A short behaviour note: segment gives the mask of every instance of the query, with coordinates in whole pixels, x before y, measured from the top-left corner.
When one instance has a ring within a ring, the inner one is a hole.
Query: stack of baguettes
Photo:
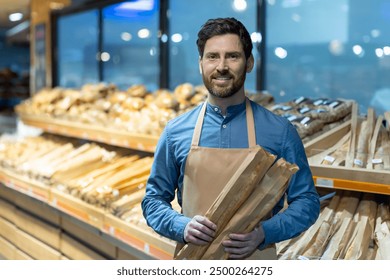
[[[317,165],[322,164],[326,165],[373,169],[382,170],[390,170],[390,111],[376,117],[373,109],[369,107],[366,118],[359,117],[357,108],[357,104],[354,104],[352,112],[351,126],[349,131],[333,146],[315,155],[308,158],[310,164]]]
[[[227,259],[228,257],[221,243],[225,240],[230,233],[239,232],[243,233],[252,231],[258,225],[260,221],[268,216],[271,212],[273,208],[283,195],[287,187],[290,177],[298,170],[298,166],[288,163],[283,158],[275,162],[275,156],[270,154],[258,146],[256,155],[250,163],[244,168],[239,168],[226,185],[214,202],[207,211],[205,216],[217,225],[217,230],[216,235],[213,241],[207,245],[203,246],[199,246],[192,244],[186,244],[177,254],[176,259]]]
[[[17,174],[30,179],[38,180],[51,187],[60,189],[65,192],[93,204],[109,208],[111,203],[126,195],[138,193],[138,198],[144,190],[145,184],[148,177],[153,159],[151,156],[142,156],[124,149],[116,148],[108,149],[93,143],[82,143],[58,137],[45,135],[37,137],[31,137],[10,141],[0,141],[0,160],[1,166]]]
[[[388,197],[384,196],[377,196],[373,194],[353,192],[349,191],[339,191],[331,200],[328,206],[324,207],[316,223],[305,232],[298,237],[278,244],[278,251],[279,259],[312,259],[319,260],[351,259],[355,260],[390,259],[390,224],[389,201]]]

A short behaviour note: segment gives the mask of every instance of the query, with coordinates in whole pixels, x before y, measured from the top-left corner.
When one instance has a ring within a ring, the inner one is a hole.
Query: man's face
[[[247,63],[242,45],[237,35],[232,34],[214,36],[206,41],[203,57],[199,61],[200,70],[202,74],[203,81],[206,87],[211,94],[217,97],[224,98],[232,96],[242,88],[244,84],[246,76],[246,72],[250,72],[253,66],[253,57],[250,58]]]

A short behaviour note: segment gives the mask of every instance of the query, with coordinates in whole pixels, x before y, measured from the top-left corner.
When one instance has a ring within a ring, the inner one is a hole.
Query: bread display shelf
[[[46,132],[65,136],[94,141],[120,147],[128,148],[148,152],[154,152],[158,141],[159,136],[136,134],[105,127],[96,126],[89,124],[78,123],[65,120],[54,119],[47,116],[36,116],[23,114],[19,114],[20,119],[24,124],[39,128]]]
[[[352,168],[348,168],[340,167],[334,168],[326,166],[311,166],[311,168],[316,186],[321,187],[334,188],[348,190],[365,192],[390,195],[390,174],[388,171],[387,173],[374,170],[355,170]]]
[[[71,216],[82,222],[91,226],[111,236],[115,239],[126,244],[135,250],[143,253],[155,259],[172,259],[174,248],[174,243],[161,237],[154,233],[144,230],[126,222],[101,209],[60,191],[44,185],[38,182],[28,179],[22,177],[0,167],[0,182],[5,186],[46,203],[58,210]]]
[[[6,186],[10,188],[25,194],[36,199],[40,200],[44,202],[48,202],[50,197],[50,188],[41,183],[37,181],[33,181],[33,180],[29,178],[25,178],[19,175],[13,173],[3,168],[0,168],[0,181]]]
[[[54,207],[86,223],[98,228],[102,228],[105,214],[104,210],[98,208],[72,196],[55,189],[50,189],[50,199],[49,204]]]
[[[350,168],[337,166],[321,165],[315,165],[311,164],[310,166],[316,186],[321,187],[358,191],[373,193],[390,195],[390,172],[386,170],[381,170],[357,168]],[[351,125],[351,121],[349,121],[327,132],[313,140],[305,144],[306,153],[309,157],[319,151],[322,151],[336,143],[342,137],[347,133]]]

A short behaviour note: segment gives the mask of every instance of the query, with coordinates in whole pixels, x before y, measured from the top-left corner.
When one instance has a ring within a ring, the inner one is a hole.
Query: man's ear
[[[250,73],[252,70],[254,66],[254,58],[252,54],[251,54],[247,61],[246,70],[247,73]]]
[[[202,68],[201,64],[202,60],[200,56],[199,57],[198,63],[199,65],[199,71],[202,76]]]

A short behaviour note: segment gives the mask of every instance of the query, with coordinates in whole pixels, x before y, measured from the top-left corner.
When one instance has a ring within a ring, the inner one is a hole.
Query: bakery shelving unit
[[[173,254],[174,247],[174,243],[153,233],[142,230],[99,208],[58,190],[45,186],[40,182],[29,179],[27,179],[2,168],[0,170],[0,181],[4,184],[0,188],[6,188],[22,196],[26,196],[30,199],[47,205],[51,211],[57,212],[61,218],[70,219],[80,227],[86,231],[100,237],[113,246],[117,247],[126,252],[133,258],[140,259],[171,259]],[[117,258],[114,256],[109,256],[109,258]]]
[[[351,168],[339,166],[335,167],[326,165],[318,165],[310,164],[314,181],[317,187],[331,188],[336,189],[347,190],[380,194],[390,195],[390,171],[382,170],[358,168]],[[347,133],[351,125],[351,121],[349,121],[327,132],[305,144],[305,149],[308,156],[312,155],[316,151],[321,151],[335,144],[341,137]]]
[[[147,231],[123,220],[101,209],[68,194],[47,186],[38,181],[23,178],[3,168],[0,172],[0,181],[7,187],[44,203],[53,209],[59,212],[61,216],[70,218],[83,227],[93,232],[119,247],[124,248],[133,258],[148,259],[171,259],[174,251],[174,243],[152,232]],[[20,114],[19,116],[22,122],[28,125],[39,128],[48,133],[55,134],[104,143],[109,145],[128,148],[149,153],[153,153],[159,137],[146,135],[136,135],[109,128],[77,123],[40,116],[32,116]],[[362,169],[311,165],[315,182],[318,187],[374,193],[390,195],[390,172],[373,170],[366,170]],[[311,150],[322,149],[337,141],[338,137],[343,134],[350,124],[347,122],[305,144],[306,153],[310,154]]]
[[[1,187],[10,189],[46,204],[53,209],[60,212],[60,216],[70,217],[75,221],[83,228],[101,237],[125,251],[131,258],[142,259],[172,259],[175,246],[174,242],[162,237],[151,231],[147,231],[123,220],[117,217],[105,210],[90,204],[66,193],[46,185],[39,181],[24,177],[9,170],[4,168],[0,168],[0,181],[3,185]],[[158,137],[147,135],[137,135],[112,129],[77,123],[40,116],[29,116],[23,115],[19,115],[20,119],[24,124],[38,128],[47,133],[60,135],[98,142],[114,146],[122,147],[144,152],[150,153],[154,152]]]
[[[157,144],[158,136],[133,134],[112,129],[99,127],[86,124],[76,124],[72,122],[36,116],[20,115],[21,120],[26,124],[37,127],[49,133],[52,133],[105,143],[110,145],[144,151],[153,153]],[[338,167],[334,167],[322,165],[311,165],[311,168],[316,186],[321,187],[349,190],[366,192],[390,195],[390,171],[371,170],[355,168]],[[343,124],[327,132],[305,144],[305,150],[309,156],[313,150],[322,150],[333,144],[343,135],[347,132],[350,126],[350,120]]]

